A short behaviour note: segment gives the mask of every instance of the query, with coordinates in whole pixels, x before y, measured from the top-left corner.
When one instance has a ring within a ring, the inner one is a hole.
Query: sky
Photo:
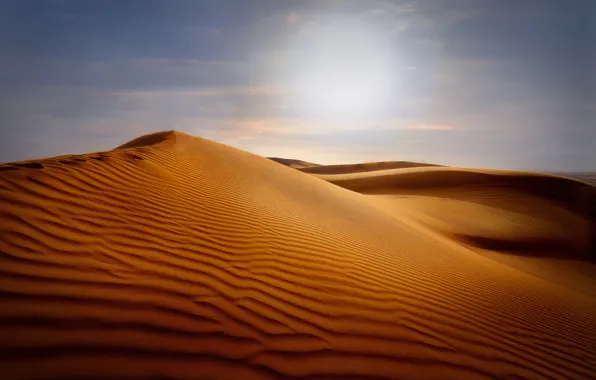
[[[0,162],[109,150],[143,134],[166,130],[178,130],[265,156],[292,158],[325,164],[404,160],[470,167],[572,172],[596,171],[596,0],[216,0],[212,1],[154,0],[0,0]]]

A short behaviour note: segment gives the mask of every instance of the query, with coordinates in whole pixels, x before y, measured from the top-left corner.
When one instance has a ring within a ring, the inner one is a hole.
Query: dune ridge
[[[325,174],[329,175],[334,174],[350,174],[384,170],[409,168],[418,167],[441,167],[442,165],[426,163],[403,161],[384,161],[382,162],[371,162],[355,164],[322,165],[311,166],[299,168],[302,172],[313,174]]]
[[[267,157],[268,159],[293,168],[299,169],[311,167],[321,166],[321,165],[301,160],[275,157]]]
[[[582,205],[593,204],[594,189],[563,178],[494,173],[467,188],[465,184],[479,173],[461,171],[459,180],[441,177],[455,169],[432,168],[404,169],[406,178],[389,171],[330,178],[301,172],[247,152],[171,130],[138,138],[112,151],[0,165],[0,372],[2,379],[148,378],[215,379],[466,379],[522,378],[543,379],[591,379],[596,373],[596,296],[587,291],[595,287],[594,277],[586,276],[579,285],[556,276],[543,276],[526,262],[502,261],[498,257],[517,257],[498,247],[475,246],[461,236],[493,236],[509,242],[517,239],[505,225],[526,218],[534,219],[538,238],[555,233],[559,243],[557,260],[570,259],[592,269],[588,231],[594,226]],[[543,181],[562,191],[528,190],[531,181]],[[471,218],[452,219],[459,201]],[[477,216],[489,217],[482,226],[472,222]],[[528,204],[547,210],[534,214]],[[432,185],[431,175],[444,185]],[[548,260],[535,253],[533,260]],[[426,185],[405,184],[422,180]],[[571,227],[579,233],[568,236]]]

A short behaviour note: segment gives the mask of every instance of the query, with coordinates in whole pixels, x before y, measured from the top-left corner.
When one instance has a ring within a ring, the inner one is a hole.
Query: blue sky
[[[274,0],[158,1],[105,0],[101,1],[0,0],[0,107],[1,121],[0,162],[111,149],[140,135],[162,130],[176,129],[266,156],[294,158],[327,164],[387,160],[413,160],[460,166],[553,171],[596,171],[596,2],[585,0],[380,0],[278,1]]]

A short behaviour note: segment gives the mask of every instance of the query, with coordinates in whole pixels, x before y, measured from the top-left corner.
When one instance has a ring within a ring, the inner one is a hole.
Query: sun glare
[[[307,22],[290,46],[291,53],[285,61],[282,70],[287,92],[288,101],[294,109],[299,109],[303,116],[312,116],[329,118],[378,117],[392,100],[397,84],[395,59],[393,55],[394,47],[389,46],[383,31],[360,20],[350,20],[325,17]]]

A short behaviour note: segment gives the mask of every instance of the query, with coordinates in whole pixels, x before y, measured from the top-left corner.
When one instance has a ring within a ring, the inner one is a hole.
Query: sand
[[[275,157],[266,157],[271,160],[290,167],[298,169],[306,168],[311,167],[321,166],[321,165],[314,163],[295,159],[291,159]]]
[[[311,165],[298,168],[304,172],[314,174],[348,174],[394,169],[400,169],[416,167],[439,167],[440,165],[425,163],[402,161],[392,161],[388,162],[371,162],[355,164],[331,165]]]
[[[141,137],[112,151],[0,165],[0,379],[469,379],[593,379],[596,375],[596,273],[594,261],[595,187],[561,176],[515,172],[409,165],[363,171],[360,167],[325,170],[313,175],[225,145],[177,132],[165,132]]]

